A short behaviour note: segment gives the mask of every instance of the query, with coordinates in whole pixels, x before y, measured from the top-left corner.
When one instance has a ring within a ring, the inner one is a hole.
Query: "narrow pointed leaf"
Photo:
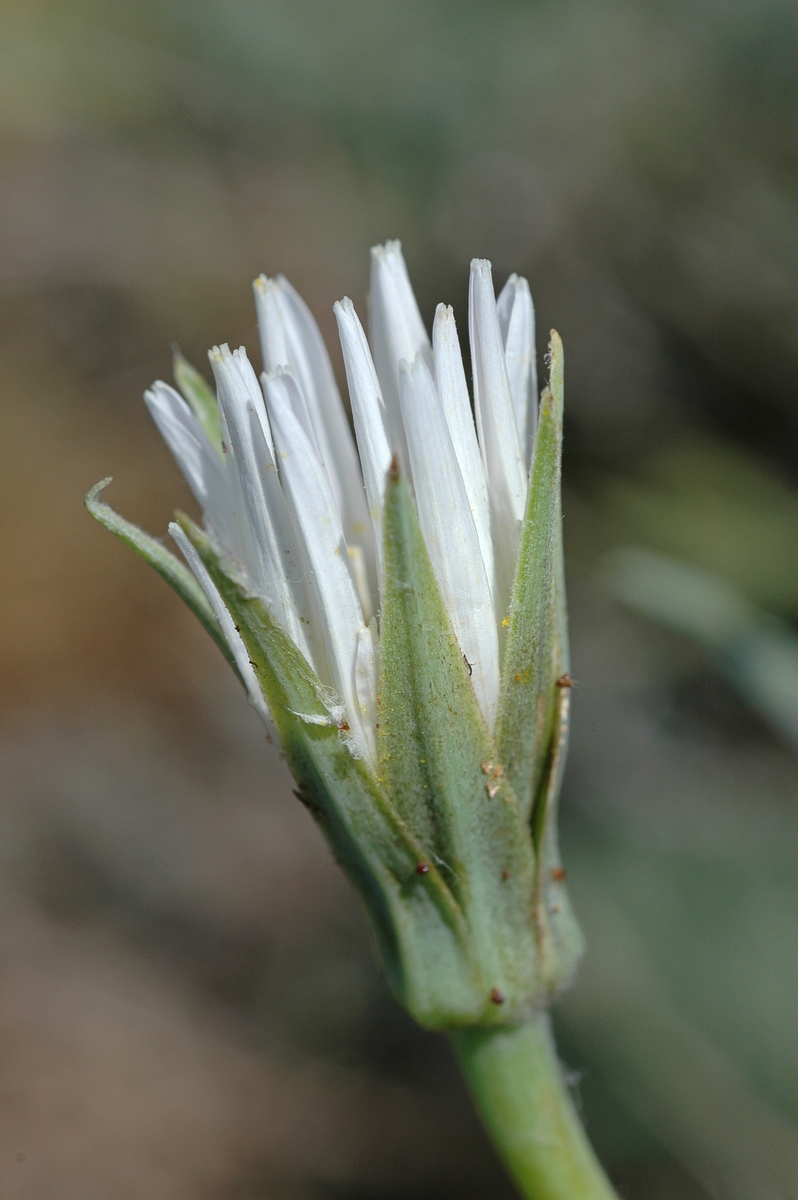
[[[237,623],[277,727],[289,765],[299,785],[299,795],[321,827],[336,856],[357,887],[373,921],[389,980],[400,999],[420,1022],[429,1028],[445,1028],[472,1021],[479,997],[469,931],[459,907],[437,867],[391,805],[377,778],[349,751],[345,734],[332,719],[325,691],[304,658],[272,618],[262,601],[247,594],[215,553],[206,535],[182,515],[179,522],[196,548]]]
[[[560,338],[552,332],[550,386],[544,391],[532,463],[529,494],[510,613],[510,626],[505,655],[497,736],[503,761],[529,815],[537,863],[534,911],[540,975],[547,1001],[571,981],[583,949],[583,938],[571,907],[558,845],[557,813],[569,732],[570,688],[564,574],[560,473],[563,403],[563,356]]]
[[[200,621],[216,643],[236,673],[241,678],[233,655],[225,640],[212,608],[196,579],[180,560],[157,540],[138,527],[120,516],[99,498],[100,494],[112,481],[110,477],[92,487],[85,498],[85,506],[90,515],[145,560],[173,589]]]
[[[526,510],[508,618],[509,624],[503,664],[496,736],[500,758],[526,812],[530,814],[545,771],[554,725],[558,689],[556,681],[565,668],[561,666],[557,648],[557,595],[561,537],[560,498],[562,431],[562,347],[559,337],[553,333],[551,347],[551,386],[544,390],[531,468]]]
[[[394,468],[389,476],[384,506],[383,603],[381,622],[380,771],[390,795],[403,805],[400,815],[416,830],[431,860],[438,863],[470,926],[482,975],[482,1011],[473,1018],[484,1023],[505,1023],[535,999],[538,984],[535,941],[530,916],[534,883],[534,858],[524,813],[500,766],[434,577],[408,487]]]

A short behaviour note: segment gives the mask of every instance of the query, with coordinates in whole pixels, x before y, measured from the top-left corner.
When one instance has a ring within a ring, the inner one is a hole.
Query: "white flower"
[[[412,489],[430,560],[484,717],[493,729],[499,697],[500,655],[524,512],[537,405],[534,311],[527,281],[512,275],[496,301],[489,262],[475,259],[471,266],[469,321],[475,416],[474,420],[453,312],[441,304],[436,313],[431,342],[421,318],[398,241],[372,249],[370,343],[348,298],[335,305],[355,430],[355,442],[318,327],[305,304],[285,279],[258,278],[254,286],[264,370],[259,382],[244,349],[214,348],[209,354],[216,382],[222,441],[218,446],[181,395],[160,381],[145,394],[150,411],[179,464],[221,549],[236,563],[251,592],[260,597],[314,669],[329,698],[329,721],[343,727],[352,750],[373,767],[376,762],[376,710],[382,509],[387,472],[394,456]],[[257,708],[265,714],[265,704],[239,635],[197,553],[176,524],[171,531],[212,606]]]
[[[181,513],[169,528],[189,567],[154,538],[117,514],[99,498],[109,479],[92,487],[85,500],[90,514],[151,564],[192,610],[236,670],[260,716],[274,724],[298,790],[371,915],[386,973],[397,996],[424,1027],[445,1030],[515,1024],[547,1002],[573,976],[583,943],[565,892],[556,831],[557,800],[566,753],[570,687],[564,582],[560,483],[564,368],[561,339],[552,331],[549,380],[537,410],[533,310],[527,282],[512,276],[496,300],[489,262],[472,262],[468,317],[474,410],[452,309],[439,304],[430,338],[421,319],[398,242],[372,251],[369,339],[349,299],[334,305],[351,403],[354,437],[320,333],[307,307],[283,278],[255,282],[264,371],[259,380],[244,350],[217,346],[209,353],[217,394],[179,354],[173,366],[180,393],[159,382],[145,396],[204,513],[205,531]]]

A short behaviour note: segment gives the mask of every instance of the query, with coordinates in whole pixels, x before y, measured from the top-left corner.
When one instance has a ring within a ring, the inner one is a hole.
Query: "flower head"
[[[217,396],[179,356],[174,367],[178,388],[158,381],[144,398],[203,511],[204,531],[182,516],[169,529],[192,572],[90,494],[90,511],[152,562],[198,613],[232,661],[259,713],[276,724],[299,788],[367,902],[393,986],[421,1021],[436,1026],[510,1019],[542,1000],[571,973],[580,945],[562,884],[554,816],[567,728],[567,656],[561,564],[559,470],[562,427],[562,356],[553,334],[550,384],[538,408],[533,305],[526,281],[512,275],[496,300],[489,262],[472,262],[468,314],[473,410],[453,310],[439,304],[429,340],[397,241],[372,249],[369,338],[350,299],[334,305],[351,404],[354,438],[321,334],[307,306],[284,278],[259,277],[254,284],[263,371],[259,380],[245,350],[216,347],[209,354]]]

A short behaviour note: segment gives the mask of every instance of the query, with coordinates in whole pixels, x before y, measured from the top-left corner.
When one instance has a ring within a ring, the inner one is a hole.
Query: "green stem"
[[[552,1038],[548,1014],[543,1011],[521,1026],[467,1029],[451,1035],[453,1047],[483,1122],[522,1194],[530,1200],[616,1200],[616,1196],[589,1143],[566,1088]]]

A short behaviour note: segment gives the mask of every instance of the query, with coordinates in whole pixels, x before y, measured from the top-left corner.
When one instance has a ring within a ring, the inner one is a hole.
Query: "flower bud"
[[[243,351],[213,350],[219,410],[209,409],[207,385],[180,358],[176,375],[185,399],[164,384],[154,385],[146,400],[204,510],[204,529],[182,514],[170,529],[190,568],[101,503],[98,486],[87,496],[88,511],[153,564],[194,610],[226,653],[259,711],[275,726],[302,799],[364,901],[393,992],[424,1027],[441,1030],[519,1022],[571,979],[581,950],[581,936],[570,908],[557,843],[557,804],[566,753],[570,688],[563,574],[560,485],[563,400],[562,346],[553,332],[550,351],[551,378],[538,403],[534,391],[534,316],[527,284],[513,276],[496,305],[487,262],[472,267],[471,332],[476,399],[475,428],[451,309],[439,308],[431,347],[424,332],[397,242],[376,255],[372,283],[379,352],[376,367],[351,301],[336,305],[362,471],[361,476],[340,397],[313,318],[285,280],[256,283],[268,368],[260,386]],[[407,344],[413,360],[392,358]]]

